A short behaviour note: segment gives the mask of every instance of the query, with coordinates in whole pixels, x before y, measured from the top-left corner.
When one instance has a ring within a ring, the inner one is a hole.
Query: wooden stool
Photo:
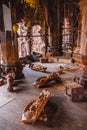
[[[70,96],[71,100],[71,101],[75,102],[73,101],[79,101],[83,100],[84,96],[83,97],[84,93],[84,87],[81,85],[75,82],[71,82],[69,80],[66,84],[66,95]]]

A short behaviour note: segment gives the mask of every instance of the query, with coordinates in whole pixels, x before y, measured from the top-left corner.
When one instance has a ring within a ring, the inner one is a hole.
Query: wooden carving
[[[72,72],[77,71],[78,68],[74,66],[68,66],[70,67],[66,66],[60,66],[58,70],[56,72],[60,74],[61,74],[65,71],[67,71]]]
[[[58,74],[59,73],[54,72],[46,76],[38,78],[33,84],[33,86],[38,87],[38,88],[42,87],[48,83],[49,82],[53,80],[57,81],[61,81],[61,79]]]
[[[41,119],[41,114],[47,102],[50,97],[51,94],[49,90],[48,89],[44,89],[40,94],[37,99],[32,101],[26,106],[22,116],[22,121],[25,123],[34,123],[38,120],[36,119],[39,119],[39,116]]]
[[[10,73],[6,76],[7,80],[7,89],[9,92],[13,92],[13,78],[12,73]]]
[[[41,72],[45,72],[46,70],[48,68],[41,65],[33,64],[30,62],[29,63],[29,67],[33,70],[40,71]]]

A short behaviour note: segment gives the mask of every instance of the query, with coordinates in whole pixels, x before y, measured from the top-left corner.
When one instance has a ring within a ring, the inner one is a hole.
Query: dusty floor
[[[39,72],[31,70],[28,66],[25,67],[23,71],[25,76],[25,79],[24,79],[17,81],[17,86],[16,84],[15,89],[18,91],[13,93],[7,92],[6,85],[6,84],[1,87],[0,88],[0,94],[1,96],[9,98],[9,99],[12,98],[12,100],[11,100],[0,107],[0,130],[87,130],[87,100],[85,99],[81,102],[71,102],[69,98],[65,95],[65,90],[64,86],[57,85],[59,84],[57,83],[53,83],[48,86],[48,88],[51,92],[51,97],[47,105],[48,121],[46,122],[41,121],[37,121],[34,125],[30,124],[24,124],[21,120],[22,113],[26,105],[33,99],[37,97],[43,88],[36,88],[32,86],[32,84],[35,80],[41,76],[47,75],[48,73],[53,71],[57,69],[60,64],[58,63],[46,63],[43,65],[48,67],[47,71],[49,72],[45,73]],[[68,80],[66,79],[72,80],[75,74],[75,73],[68,72],[60,76],[64,79],[62,80]],[[4,100],[2,99],[0,99],[0,100]]]

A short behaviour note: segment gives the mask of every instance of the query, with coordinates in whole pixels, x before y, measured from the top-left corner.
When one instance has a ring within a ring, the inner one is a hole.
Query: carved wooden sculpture
[[[26,107],[23,113],[22,117],[22,121],[25,123],[35,123],[37,119],[41,119],[42,114],[41,114],[47,102],[50,97],[51,94],[49,90],[48,89],[44,89],[40,94],[38,98],[37,99],[30,102]]]
[[[63,74],[64,71],[74,72],[77,71],[77,70],[79,68],[75,67],[70,66],[72,67],[68,66],[70,67],[66,66],[60,66],[56,72],[56,73]]]
[[[28,23],[26,26],[26,21],[25,23],[24,19],[20,19],[22,20],[18,23],[17,22],[18,28],[17,32],[19,37],[18,38],[18,44],[19,56],[20,58],[25,57],[28,55],[29,55],[29,38],[27,37],[28,31]]]
[[[49,82],[53,80],[57,81],[61,81],[61,79],[58,74],[59,73],[54,72],[46,76],[38,78],[33,84],[33,86],[38,87],[38,88],[42,87],[48,83]]]
[[[9,92],[13,92],[13,78],[12,73],[8,73],[7,77],[6,75],[7,81],[7,89]]]
[[[29,63],[29,67],[33,70],[40,71],[41,72],[45,72],[46,70],[48,68],[41,65],[33,64],[30,62]]]

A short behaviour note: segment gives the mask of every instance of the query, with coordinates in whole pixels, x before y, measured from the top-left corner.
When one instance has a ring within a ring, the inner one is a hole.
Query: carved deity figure
[[[28,27],[23,19],[22,18],[21,22],[17,23],[18,27],[18,28],[17,32],[19,37],[18,38],[18,46],[19,54],[19,58],[22,57],[27,57],[25,56],[29,55],[29,39],[27,35],[28,33]]]

